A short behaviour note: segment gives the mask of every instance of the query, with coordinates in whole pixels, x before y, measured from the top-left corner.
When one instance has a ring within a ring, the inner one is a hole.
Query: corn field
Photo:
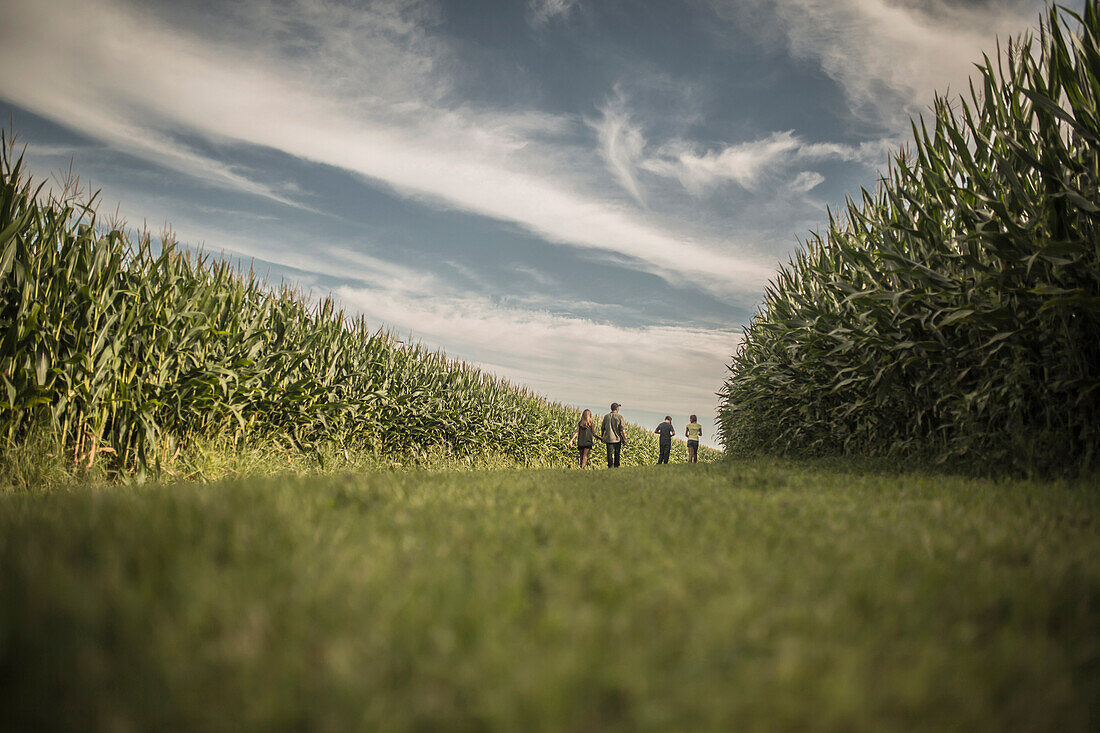
[[[965,100],[936,100],[930,120],[914,122],[911,149],[898,154],[877,190],[847,202],[845,216],[831,214],[825,235],[814,233],[773,280],[729,368],[731,372],[720,393],[720,438],[729,453],[896,455],[1023,471],[1078,471],[1095,465],[1100,444],[1100,85],[1100,20],[1096,0],[1088,0],[1080,16],[1057,6],[1050,8],[1037,34],[1025,35],[982,63]]]
[[[495,456],[523,465],[563,465],[574,460],[567,442],[579,414],[574,410],[417,345],[403,346],[384,330],[371,328],[363,318],[348,318],[330,298],[313,304],[289,287],[273,288],[231,263],[98,224],[93,203],[45,197],[24,173],[22,159],[5,137],[0,180],[0,437],[11,447],[45,432],[76,465],[106,458],[120,471],[157,469],[197,437],[277,441],[294,450],[319,452],[326,445],[380,456],[458,458]],[[632,427],[627,462],[656,462],[656,436]]]

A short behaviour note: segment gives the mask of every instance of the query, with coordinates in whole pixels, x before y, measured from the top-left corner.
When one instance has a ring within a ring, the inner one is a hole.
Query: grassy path
[[[56,728],[115,730],[431,728],[679,728],[865,730],[1086,730],[1100,723],[1100,488],[1092,485],[978,481],[938,476],[862,473],[808,464],[738,463],[590,472],[380,473],[342,478],[274,480],[195,486],[120,488],[0,496],[0,729]]]

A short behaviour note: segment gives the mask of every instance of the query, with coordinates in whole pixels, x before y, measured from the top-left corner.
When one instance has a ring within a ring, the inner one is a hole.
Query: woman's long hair
[[[585,409],[578,424],[579,428],[590,429],[594,427],[594,423],[590,409]]]

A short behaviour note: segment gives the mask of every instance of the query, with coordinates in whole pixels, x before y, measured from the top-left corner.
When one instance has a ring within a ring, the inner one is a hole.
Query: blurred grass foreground
[[[348,476],[0,495],[0,730],[196,730],[669,729],[882,731],[941,730],[1089,731],[1100,721],[1100,545],[1096,483],[978,480],[782,462],[737,462],[588,472],[532,469],[460,473],[384,472]]]

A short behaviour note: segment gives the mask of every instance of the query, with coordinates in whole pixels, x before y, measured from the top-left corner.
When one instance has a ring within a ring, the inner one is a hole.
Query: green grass
[[[577,451],[568,446],[570,431],[563,429],[557,438],[545,441],[554,454],[550,460],[537,454],[514,456],[491,450],[478,454],[435,454],[412,450],[394,453],[369,452],[328,443],[308,452],[271,439],[194,439],[171,460],[164,461],[159,472],[151,472],[144,477],[119,469],[110,456],[100,456],[89,464],[76,463],[52,436],[37,434],[18,444],[0,444],[0,493],[139,482],[154,476],[163,483],[220,481],[229,478],[256,478],[277,476],[320,477],[385,470],[396,471],[471,471],[491,469],[542,468],[562,468],[578,465]],[[627,448],[621,455],[623,467],[656,465],[658,457],[658,444],[655,435],[638,426],[627,424]],[[592,471],[604,470],[606,466],[603,443],[597,443],[587,467]],[[687,463],[687,450],[685,441],[673,440],[670,463]],[[698,456],[701,463],[722,460],[722,454],[716,449],[700,445]]]
[[[206,484],[0,494],[0,729],[308,730],[483,728],[818,730],[1088,730],[1100,721],[1100,496],[1096,482],[1054,483],[984,480],[793,462],[732,463],[593,471],[384,472],[334,477],[250,479]]]

